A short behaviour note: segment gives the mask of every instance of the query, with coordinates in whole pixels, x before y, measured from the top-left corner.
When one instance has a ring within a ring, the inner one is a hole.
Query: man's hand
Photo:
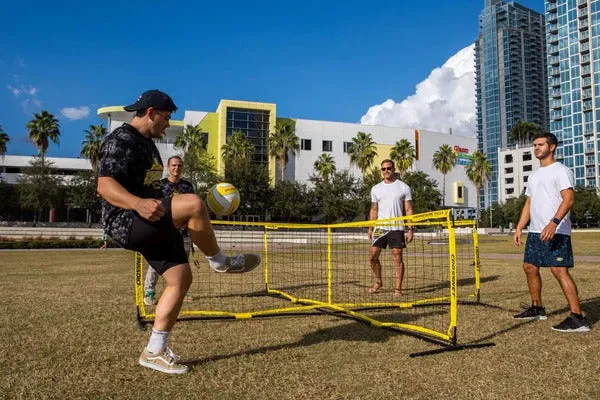
[[[410,228],[406,234],[406,242],[408,243],[412,242],[413,238],[413,230],[411,229]]]
[[[520,246],[522,245],[521,238],[521,232],[522,232],[521,228],[516,228],[513,239],[516,246]]]
[[[555,223],[551,221],[544,228],[540,234],[540,240],[543,241],[550,241],[554,237],[557,227]]]
[[[141,199],[135,204],[134,210],[143,218],[148,220],[152,222],[157,221],[165,214],[165,209],[160,200],[156,199]]]

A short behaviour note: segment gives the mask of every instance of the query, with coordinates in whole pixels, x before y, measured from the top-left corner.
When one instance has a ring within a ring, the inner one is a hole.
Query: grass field
[[[482,305],[459,305],[459,343],[464,344],[495,343],[494,347],[458,351],[411,359],[411,353],[439,348],[430,343],[399,332],[373,328],[362,323],[327,315],[294,316],[240,321],[188,321],[177,324],[172,335],[171,346],[193,370],[184,376],[167,376],[138,366],[137,359],[149,335],[136,329],[133,299],[132,253],[125,251],[0,251],[0,287],[2,291],[0,322],[0,398],[104,398],[290,399],[469,398],[501,399],[512,398],[544,399],[551,398],[595,399],[600,397],[597,380],[600,375],[600,334],[598,325],[588,334],[565,334],[551,331],[550,327],[569,313],[559,287],[549,271],[543,271],[545,305],[549,314],[548,321],[524,322],[510,318],[529,298],[520,260],[510,255],[521,253],[508,236],[481,237],[482,277]],[[585,312],[594,326],[600,318],[600,286],[598,272],[600,265],[600,233],[574,234],[575,256],[588,256],[592,261],[578,262],[573,271]]]

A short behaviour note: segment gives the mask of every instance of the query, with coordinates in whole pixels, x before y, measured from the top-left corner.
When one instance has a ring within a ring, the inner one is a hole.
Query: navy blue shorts
[[[372,246],[384,249],[388,247],[392,249],[397,248],[401,249],[406,247],[405,236],[405,232],[402,230],[394,230],[384,231],[382,236],[376,237],[377,233],[377,229],[376,229],[373,236]]]
[[[524,262],[539,267],[552,267],[557,266],[570,268],[574,266],[571,238],[569,235],[557,234],[549,241],[540,241],[540,233],[528,233],[525,249]]]

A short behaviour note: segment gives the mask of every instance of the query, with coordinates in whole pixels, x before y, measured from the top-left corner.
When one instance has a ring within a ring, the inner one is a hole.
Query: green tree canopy
[[[227,138],[227,142],[221,149],[223,158],[225,161],[226,165],[235,165],[239,164],[242,165],[250,161],[254,151],[254,145],[247,139],[245,133],[242,131],[238,130],[233,132],[233,135]]]
[[[411,189],[413,204],[413,213],[421,213],[430,211],[434,211],[440,208],[442,196],[437,187],[438,185],[437,181],[429,177],[429,175],[421,171],[410,171],[405,174],[403,180]]]
[[[492,174],[492,167],[490,162],[485,155],[481,151],[476,151],[472,154],[471,163],[465,166],[467,176],[474,185],[476,189],[476,220],[480,220],[480,194],[481,190]]]
[[[328,181],[316,176],[310,177],[314,185],[314,196],[317,203],[316,208],[325,221],[325,223],[331,223],[337,220],[351,220],[358,216],[364,215],[366,211],[363,206],[363,201],[361,197],[361,186],[359,180],[352,176],[348,170],[333,173]]]
[[[443,181],[442,202],[442,206],[445,207],[446,181],[446,175],[456,164],[458,158],[456,154],[449,145],[443,144],[433,155],[432,164],[435,169],[442,173],[443,177]]]
[[[530,145],[533,139],[536,135],[542,131],[540,127],[534,123],[530,122],[522,121],[514,125],[511,129],[509,135],[509,140],[520,145]]]
[[[23,175],[19,181],[17,188],[20,203],[22,207],[36,212],[36,220],[40,219],[42,210],[51,209],[56,205],[60,195],[60,186],[62,179],[52,174],[52,167],[53,163],[48,163],[44,161],[38,156],[33,159],[30,163],[31,167],[24,168]]]
[[[284,181],[274,188],[272,199],[271,214],[273,220],[285,222],[301,222],[309,219],[313,214],[315,206],[313,199],[314,199],[312,192],[308,189],[307,185],[297,182],[292,182]]]
[[[7,149],[7,145],[10,140],[10,139],[7,133],[6,134],[0,125],[0,154],[2,154],[6,153]]]
[[[281,181],[284,181],[285,175],[285,169],[291,155],[295,155],[300,148],[300,140],[295,133],[295,129],[292,122],[289,120],[284,119],[276,123],[275,131],[270,134],[268,139],[269,149],[269,155],[276,158],[281,172]]]
[[[328,180],[331,175],[336,172],[336,168],[335,161],[333,157],[330,153],[322,153],[313,164],[315,172],[324,180]]]
[[[26,126],[28,133],[28,138],[37,148],[42,160],[42,169],[43,167],[43,162],[50,142],[59,143],[60,132],[58,120],[54,116],[54,115],[45,110],[38,114],[34,114],[34,118],[28,122]]]
[[[367,134],[363,132],[358,132],[356,136],[352,139],[352,143],[349,147],[348,152],[350,159],[350,164],[356,166],[364,176],[372,165],[374,160],[377,155],[376,144],[373,139],[371,134]]]
[[[82,143],[82,146],[80,154],[82,157],[89,158],[93,169],[95,172],[97,170],[98,160],[100,148],[107,134],[106,128],[101,124],[99,125],[90,125],[88,129],[84,131],[86,134],[85,139]]]
[[[412,166],[414,162],[415,156],[415,149],[411,143],[406,139],[402,139],[397,141],[393,147],[390,152],[390,159],[394,162],[399,173],[401,180],[405,174]]]

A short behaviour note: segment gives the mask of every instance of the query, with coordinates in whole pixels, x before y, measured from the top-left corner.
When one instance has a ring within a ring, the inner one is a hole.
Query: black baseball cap
[[[134,111],[143,110],[152,107],[157,110],[175,112],[177,108],[170,96],[159,90],[155,89],[153,90],[149,90],[142,93],[135,103],[124,107],[124,111]]]

